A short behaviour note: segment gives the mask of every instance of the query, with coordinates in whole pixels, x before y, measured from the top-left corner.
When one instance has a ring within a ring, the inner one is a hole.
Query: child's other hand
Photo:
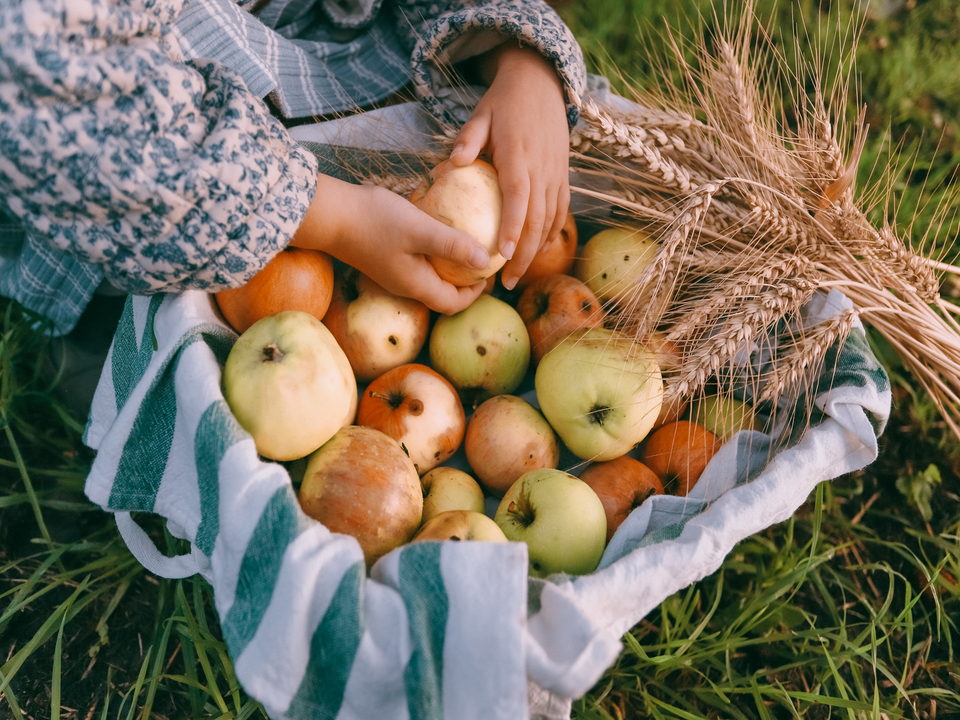
[[[465,308],[477,298],[484,288],[483,282],[467,287],[457,287],[441,279],[425,256],[442,257],[457,263],[482,268],[490,261],[487,252],[468,234],[454,229],[430,217],[404,198],[383,188],[353,185],[321,174],[315,197],[300,227],[291,241],[292,245],[322,250],[364,273],[393,294],[420,300],[433,310],[450,315]]]
[[[456,165],[470,164],[482,151],[487,154],[498,171],[504,204],[499,240],[500,252],[509,259],[501,274],[502,283],[509,289],[515,285],[545,241],[560,231],[565,221],[569,205],[569,133],[561,82],[552,64],[534,49],[515,46],[500,46],[481,60],[481,73],[490,86],[478,103],[471,118],[459,131],[450,160]]]

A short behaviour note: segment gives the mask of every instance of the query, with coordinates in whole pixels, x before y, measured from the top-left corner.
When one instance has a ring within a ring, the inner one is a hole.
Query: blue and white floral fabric
[[[261,96],[270,94],[289,117],[338,112],[381,100],[411,81],[428,108],[442,114],[434,80],[450,76],[450,64],[511,38],[533,45],[553,58],[564,81],[572,120],[585,77],[579,47],[557,16],[542,1],[492,0],[477,3],[380,1],[273,0],[260,11],[261,20],[227,0],[7,0],[0,4],[0,211],[23,230],[4,229],[7,244],[0,256],[0,292],[53,319],[60,331],[69,331],[101,280],[134,294],[231,287],[244,283],[290,240],[316,190],[317,160],[290,138],[282,121],[272,116]]]

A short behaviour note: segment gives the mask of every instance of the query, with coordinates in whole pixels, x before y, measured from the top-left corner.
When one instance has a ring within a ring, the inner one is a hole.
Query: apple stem
[[[507,512],[513,516],[519,524],[525,527],[529,526],[534,522],[536,513],[530,504],[528,496],[525,492],[521,492],[516,500],[509,503]]]
[[[276,343],[273,343],[264,347],[262,353],[263,355],[262,362],[278,362],[283,358],[284,354]]]

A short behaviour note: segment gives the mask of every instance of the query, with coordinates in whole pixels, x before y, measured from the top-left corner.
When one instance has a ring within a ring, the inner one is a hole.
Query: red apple
[[[243,286],[219,291],[215,295],[216,302],[226,321],[239,333],[243,333],[257,320],[284,310],[297,310],[309,313],[318,319],[322,319],[331,301],[334,278],[332,261],[328,255],[319,251],[288,246],[273,258]]]
[[[534,278],[555,274],[569,274],[577,257],[578,235],[575,219],[573,213],[568,213],[566,220],[560,232],[551,238],[541,247],[524,273],[519,279],[516,286],[519,290],[523,290]]]
[[[585,283],[569,275],[551,274],[532,279],[518,301],[517,309],[530,337],[532,359],[534,366],[564,337],[575,330],[585,327],[602,327],[604,320],[604,314],[599,300]]]
[[[369,568],[379,557],[402,544],[409,542],[420,526],[423,501],[420,479],[412,462],[396,440],[375,429],[353,425],[341,429],[337,434],[310,456],[298,496],[302,510],[334,532],[351,535],[359,541]]]
[[[607,521],[607,542],[609,543],[617,529],[635,508],[640,506],[651,495],[664,493],[662,483],[655,473],[642,463],[631,457],[625,455],[612,460],[592,463],[580,474],[580,478],[596,492],[605,510]]]
[[[644,447],[642,460],[660,479],[667,492],[680,496],[686,496],[696,483],[712,457],[722,445],[718,437],[699,424],[687,421],[677,421],[663,426],[649,436]]]
[[[496,496],[502,496],[517,479],[527,471],[539,468],[556,468],[559,461],[559,446],[555,433],[541,413],[520,397],[512,395],[499,395],[488,399],[477,407],[468,424],[464,443],[467,460],[482,484]]]
[[[507,261],[498,251],[498,241],[502,209],[502,199],[497,172],[491,164],[477,158],[471,165],[458,167],[446,160],[432,169],[409,198],[418,208],[437,220],[473,236],[488,253],[490,258],[486,268],[480,269],[456,264],[445,259],[427,256],[441,278],[457,286],[468,286],[494,275]]]
[[[366,382],[397,366],[411,362],[416,358],[427,339],[430,321],[430,309],[420,301],[397,296],[387,291],[374,281],[352,267],[336,273],[331,303],[323,320],[349,359],[358,380]]]
[[[457,392],[453,385],[438,373],[425,365],[409,363],[388,371],[369,384],[359,400],[356,424],[375,428],[395,439],[403,446],[421,475],[443,462],[455,453],[463,439],[465,430],[465,413]]]

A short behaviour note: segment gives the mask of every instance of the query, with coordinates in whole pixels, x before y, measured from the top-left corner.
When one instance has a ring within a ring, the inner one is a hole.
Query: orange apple
[[[349,267],[336,273],[331,301],[323,321],[346,354],[357,378],[362,382],[369,381],[391,369],[413,361],[418,355],[428,336],[430,321],[430,309],[420,301],[392,294],[358,270]]]
[[[215,294],[216,303],[227,322],[239,333],[243,333],[258,320],[284,310],[297,310],[309,313],[318,319],[322,319],[331,301],[334,279],[333,265],[329,255],[319,251],[288,246],[273,258],[242,287],[221,290]]]
[[[431,170],[409,198],[419,209],[447,225],[473,236],[489,254],[489,262],[485,268],[479,269],[454,263],[442,258],[427,256],[440,278],[458,286],[469,286],[493,276],[507,261],[499,252],[498,241],[503,203],[497,172],[490,163],[477,159],[470,165],[459,167],[445,160]]]
[[[695,485],[712,457],[719,449],[722,443],[718,437],[701,425],[688,421],[681,420],[664,425],[649,436],[644,446],[642,462],[658,476],[667,492],[680,496],[686,496]]]
[[[398,441],[406,451],[421,475],[443,462],[455,453],[463,439],[465,431],[465,413],[457,391],[449,381],[427,366],[415,363],[408,363],[388,371],[369,384],[359,399],[356,424],[376,428]]]
[[[298,496],[303,511],[335,533],[351,535],[360,542],[368,568],[380,557],[401,544],[408,543],[420,527],[423,501],[420,480],[413,463],[396,441],[378,430],[353,425],[343,428],[309,458]]]
[[[639,461],[629,456],[625,455],[608,461],[591,463],[580,475],[580,479],[586,483],[597,493],[605,510],[607,521],[607,542],[609,543],[617,529],[633,510],[638,507],[651,495],[664,493],[663,485],[655,473]]]
[[[501,497],[517,479],[527,471],[540,468],[556,468],[559,461],[559,446],[555,433],[541,413],[522,398],[512,395],[497,395],[481,403],[473,413],[467,426],[464,444],[467,460],[480,482],[493,494]]]
[[[531,358],[534,366],[564,337],[575,330],[585,327],[602,327],[604,320],[604,314],[599,300],[585,283],[569,275],[552,274],[538,277],[530,282],[518,301],[517,310],[527,329],[531,345]]]
[[[565,223],[558,234],[547,240],[543,247],[541,247],[524,273],[517,282],[516,288],[522,291],[534,278],[555,274],[569,274],[577,257],[578,239],[578,231],[573,213],[568,213]]]

